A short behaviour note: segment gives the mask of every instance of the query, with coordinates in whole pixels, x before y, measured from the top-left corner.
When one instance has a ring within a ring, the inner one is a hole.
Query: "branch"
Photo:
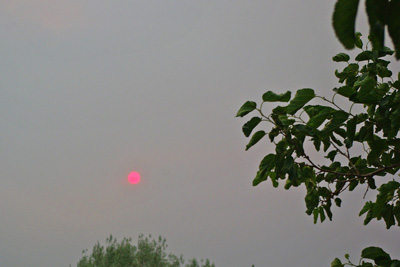
[[[312,165],[307,165],[307,166],[316,168],[317,169],[322,172],[331,173],[342,176],[356,176],[355,178],[339,181],[337,182],[345,182],[355,180],[359,178],[366,178],[371,177],[377,174],[386,170],[391,169],[398,167],[400,167],[400,162],[395,164],[390,165],[376,170],[372,172],[364,174],[346,173],[342,173],[330,170],[325,169],[320,167],[312,162],[307,155],[303,155],[303,157],[307,159],[311,164]]]

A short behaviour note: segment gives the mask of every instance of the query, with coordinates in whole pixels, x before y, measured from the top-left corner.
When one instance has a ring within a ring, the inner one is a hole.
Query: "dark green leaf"
[[[343,86],[339,88],[335,88],[334,91],[341,95],[346,97],[350,97],[352,95],[356,93],[356,92],[352,87],[348,86]]]
[[[382,83],[379,87],[378,89],[380,94],[383,95],[387,93],[390,89],[388,84],[386,83]]]
[[[331,263],[331,267],[341,267],[345,266],[341,263],[340,259],[336,258],[335,258],[333,262]]]
[[[246,137],[250,136],[251,133],[254,128],[260,123],[262,119],[259,117],[253,117],[253,118],[248,121],[248,122],[243,125],[242,130],[244,134]]]
[[[372,51],[367,50],[365,51],[364,51],[357,55],[355,59],[358,61],[360,61],[373,60],[374,58],[374,52]]]
[[[296,122],[295,121],[294,119],[290,119],[286,116],[288,115],[279,115],[279,117],[278,115],[279,119],[282,123],[282,124],[286,126],[291,125]]]
[[[279,115],[287,114],[286,107],[278,106],[272,110],[272,113]]]
[[[323,128],[322,132],[325,133],[329,132],[342,125],[347,119],[349,115],[348,113],[340,110],[338,111],[337,111],[332,114],[332,118],[330,122]]]
[[[373,128],[374,124],[373,124],[368,121],[366,121],[364,126],[362,127],[361,128],[357,134],[356,132],[355,139],[358,141],[368,141],[372,139],[373,137]]]
[[[362,250],[361,257],[363,258],[370,259],[375,261],[377,259],[386,259],[390,260],[391,259],[389,255],[382,249],[378,247],[368,247]]]
[[[400,89],[400,81],[398,81],[400,80],[396,81],[392,84],[393,86],[394,87],[398,89]]]
[[[272,154],[268,154],[268,155],[264,157],[262,161],[260,163],[259,167],[259,171],[263,174],[267,173],[273,169],[276,163],[276,155]]]
[[[398,226],[400,226],[400,201],[397,201],[397,203],[395,207],[394,205],[393,212],[395,217],[397,221]]]
[[[361,87],[357,95],[357,99],[359,103],[372,104],[376,104],[380,98],[379,94],[378,93],[375,89],[376,82],[372,77],[368,77],[362,81]]]
[[[369,164],[373,164],[376,163],[379,158],[385,150],[387,147],[386,140],[382,139],[378,137],[375,137],[373,141],[369,142],[371,149],[369,153],[368,154],[367,159]]]
[[[289,91],[286,92],[286,93],[278,95],[271,91],[267,91],[269,92],[264,93],[262,97],[264,102],[278,102],[276,101],[283,102],[287,102],[290,100],[291,96],[291,92]]]
[[[392,72],[389,70],[384,65],[380,63],[378,63],[377,66],[377,73],[379,77],[383,78],[387,77],[391,77],[392,76]]]
[[[280,132],[279,128],[274,128],[270,131],[269,135],[270,141],[273,142],[276,136],[278,136]]]
[[[357,186],[359,182],[357,181],[359,180],[354,180],[350,182],[349,187],[349,191],[353,191]]]
[[[340,53],[336,55],[332,58],[334,60],[332,61],[339,62],[348,62],[350,59],[349,55],[348,55],[344,53]]]
[[[341,206],[341,202],[342,202],[340,198],[335,198],[335,203],[337,207],[340,207]]]
[[[329,205],[327,204],[326,206],[325,204],[324,209],[326,213],[326,214],[331,222],[332,220],[332,215],[333,217],[331,210],[331,205],[329,200],[328,204],[329,203]]]
[[[379,59],[381,57],[387,56],[385,55],[390,55],[394,54],[395,51],[394,51],[387,47],[384,47],[382,50],[378,51],[378,55]]]
[[[346,147],[349,148],[352,146],[355,134],[355,133],[357,122],[358,117],[356,116],[349,120],[348,121],[346,125],[347,131],[347,137],[345,143],[346,141]]]
[[[263,131],[261,130],[257,132],[252,136],[252,137],[249,143],[247,144],[246,149],[247,150],[254,145],[262,138],[267,134]]]
[[[350,64],[343,70],[343,73],[350,74],[356,74],[359,68],[359,65],[354,63]]]
[[[384,23],[385,17],[385,13],[387,2],[387,0],[366,0],[366,9],[370,26],[369,40],[371,40],[374,50],[377,51],[381,50],[384,46],[384,31],[385,21]]]
[[[345,48],[350,49],[354,47],[356,39],[355,34],[355,23],[359,0],[338,0],[335,5],[333,16],[333,26],[337,37],[342,44]]]
[[[391,127],[397,135],[398,130],[399,132],[400,124],[400,107],[399,107],[393,111],[390,115],[391,125]]]
[[[332,152],[331,150],[325,158],[327,158],[331,160],[332,161],[334,161],[334,159],[338,152],[337,150],[332,150]]]
[[[371,210],[373,209],[369,210],[367,214],[363,223],[365,225],[366,225],[374,218],[373,214],[373,210]]]
[[[262,172],[258,171],[255,178],[253,180],[253,186],[257,186],[260,183],[267,180],[268,176],[268,172],[267,174],[262,174],[260,173]]]
[[[309,89],[307,88],[305,89],[301,89],[297,91],[295,97],[291,100],[289,104],[286,108],[287,113],[292,115],[294,114],[308,102],[315,97],[315,94],[313,89]]]
[[[355,42],[355,46],[358,48],[362,49],[363,43],[360,37],[363,35],[359,32],[356,32],[355,37],[356,38]]]
[[[313,213],[313,218],[314,224],[316,224],[318,219],[319,211],[319,209],[314,209],[312,213]]]
[[[316,115],[320,113],[321,111],[325,109],[329,109],[333,111],[334,111],[334,109],[326,106],[318,105],[308,105],[303,107],[304,110],[308,115],[311,118]]]
[[[366,202],[359,214],[359,216],[360,216],[367,212],[368,210],[369,212],[372,208],[372,202],[368,201],[369,202]]]
[[[306,125],[311,128],[314,129],[318,128],[331,114],[332,113],[332,109],[328,107],[324,108],[326,109],[319,110],[321,111],[316,115],[315,115],[308,121]]]
[[[284,159],[283,164],[281,168],[281,171],[284,173],[289,173],[291,169],[292,169],[294,165],[294,161],[292,157],[290,156],[289,156]]]
[[[321,207],[319,207],[320,222],[322,223],[326,218],[324,211],[325,210]]]
[[[396,52],[396,58],[400,60],[400,18],[399,20],[400,12],[400,0],[393,0],[389,2],[389,7],[387,11],[388,15],[387,22],[389,34],[391,36]]]
[[[389,205],[385,205],[385,208],[383,210],[382,215],[383,213],[383,218],[385,222],[387,230],[388,228],[389,230],[391,226],[395,225],[395,220],[393,212],[393,206]]]
[[[247,102],[243,104],[243,105],[239,110],[236,115],[236,117],[242,117],[254,110],[256,109],[257,105],[255,102],[251,101],[247,101]]]

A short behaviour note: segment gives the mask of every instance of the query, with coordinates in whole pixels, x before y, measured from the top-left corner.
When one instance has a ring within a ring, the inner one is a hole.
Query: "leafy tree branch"
[[[361,185],[365,187],[365,195],[371,190],[377,193],[375,202],[367,201],[358,216],[365,216],[364,225],[375,219],[384,221],[388,229],[395,225],[400,226],[400,183],[397,174],[400,168],[400,72],[395,80],[388,66],[391,62],[383,58],[394,55],[394,51],[386,47],[379,49],[375,46],[372,50],[364,49],[360,33],[356,33],[354,38],[356,45],[361,51],[351,63],[349,54],[341,53],[333,57],[333,61],[348,63],[344,69],[334,71],[341,85],[333,90],[332,100],[317,95],[313,89],[307,88],[298,90],[293,98],[290,91],[280,94],[269,91],[263,94],[260,106],[255,101],[247,101],[237,112],[236,117],[243,117],[251,113],[258,113],[242,126],[244,135],[251,138],[245,149],[250,149],[266,136],[275,146],[275,153],[269,153],[261,161],[253,183],[254,187],[270,178],[274,187],[278,187],[280,180],[285,182],[284,188],[288,190],[292,187],[305,186],[307,192],[305,197],[306,213],[313,216],[314,222],[332,220],[332,203],[339,207],[342,205],[341,194],[352,190]],[[336,258],[332,266],[376,266],[364,259],[374,260],[377,266],[395,266],[400,263],[387,257],[381,248],[368,247],[362,253],[362,260],[356,265],[349,261],[343,264]],[[272,104],[273,102],[288,103],[284,105],[276,105],[270,113],[263,112],[264,103]],[[349,103],[349,109],[342,108],[337,102],[338,95]],[[266,123],[273,126],[268,133],[263,130],[252,131]],[[355,105],[359,105],[358,112],[352,111]],[[377,187],[375,181],[378,177],[381,185]],[[387,259],[381,265],[381,257]],[[364,152],[359,156],[361,148]],[[310,148],[315,151],[310,153]],[[325,165],[326,160],[330,163]],[[316,153],[318,158],[314,158]]]

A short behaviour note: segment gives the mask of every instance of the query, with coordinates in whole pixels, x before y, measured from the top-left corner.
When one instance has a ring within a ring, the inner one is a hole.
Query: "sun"
[[[132,172],[128,175],[128,179],[129,183],[134,184],[136,184],[140,182],[140,174],[136,172]]]

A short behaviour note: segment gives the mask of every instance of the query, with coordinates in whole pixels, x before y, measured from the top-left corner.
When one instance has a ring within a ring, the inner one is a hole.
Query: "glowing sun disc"
[[[135,172],[131,172],[128,176],[128,181],[132,184],[136,184],[140,182],[140,177],[139,173]]]

